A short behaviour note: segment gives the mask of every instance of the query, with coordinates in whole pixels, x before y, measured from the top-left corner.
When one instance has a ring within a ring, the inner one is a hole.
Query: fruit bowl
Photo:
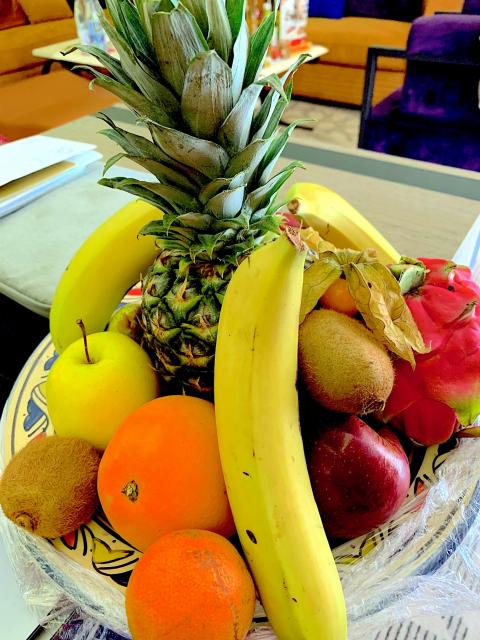
[[[417,592],[421,582],[442,574],[448,577],[452,571],[452,555],[458,545],[463,542],[462,549],[470,550],[473,544],[470,540],[480,527],[477,517],[480,500],[480,489],[475,477],[480,444],[476,441],[467,441],[456,447],[454,440],[444,444],[414,451],[411,461],[414,479],[411,485],[408,499],[394,520],[368,534],[334,548],[333,553],[343,583],[350,619],[350,637],[363,637],[369,628],[378,628],[378,622],[393,623],[399,607],[408,606],[412,614],[423,611],[425,600]],[[24,564],[29,561],[31,571],[38,574],[36,579],[50,595],[45,601],[46,606],[62,594],[81,608],[86,615],[121,633],[127,633],[123,602],[123,592],[133,568],[141,554],[118,536],[101,513],[97,513],[91,522],[70,535],[48,542],[24,533],[2,519],[5,536],[12,541],[14,562],[28,591],[30,575]],[[19,376],[3,414],[3,458],[5,463],[31,440],[53,432],[45,401],[45,381],[56,356],[50,337],[46,337],[33,353]],[[263,613],[260,608],[253,624],[260,627],[266,625]],[[475,569],[468,564],[468,554],[462,553],[464,571],[469,574]],[[365,598],[363,590],[369,586],[369,596]],[[401,591],[403,604],[396,598]]]

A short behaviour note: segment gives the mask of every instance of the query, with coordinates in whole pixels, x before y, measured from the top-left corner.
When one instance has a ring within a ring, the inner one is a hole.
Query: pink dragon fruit
[[[424,445],[437,444],[448,440],[457,428],[471,425],[480,413],[480,288],[472,279],[470,270],[445,260],[420,258],[428,271],[424,284],[406,295],[405,299],[426,345],[431,347],[431,351],[423,355],[416,354],[416,367],[414,371],[403,359],[395,362],[396,375],[394,388],[384,410],[384,419],[399,427],[413,440]]]

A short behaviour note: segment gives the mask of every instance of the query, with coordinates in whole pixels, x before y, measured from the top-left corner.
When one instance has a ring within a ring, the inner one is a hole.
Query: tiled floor
[[[357,147],[360,122],[360,113],[359,109],[337,107],[296,100],[292,100],[284,115],[283,121],[289,124],[295,120],[311,119],[313,121],[304,123],[301,127],[297,128],[293,134],[291,141],[306,144],[313,145],[317,142],[332,144],[351,149]]]

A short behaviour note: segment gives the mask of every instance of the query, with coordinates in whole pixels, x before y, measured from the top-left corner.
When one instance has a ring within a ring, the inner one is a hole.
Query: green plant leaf
[[[298,124],[310,121],[308,120],[298,120],[292,123],[273,140],[258,170],[259,180],[260,185],[266,184],[269,179],[274,168],[290,137]]]
[[[99,47],[87,45],[77,45],[79,46],[70,47],[65,53],[69,53],[76,50],[79,50],[94,56],[101,62],[113,77],[116,80],[128,86],[134,87],[133,81],[131,79],[123,69],[122,66],[118,60]]]
[[[211,227],[213,220],[212,216],[202,213],[192,212],[182,214],[177,217],[176,220],[183,225],[201,231],[207,230]]]
[[[118,177],[109,179],[100,179],[99,184],[138,195],[153,202],[160,203],[161,208],[173,214],[179,214],[189,211],[198,207],[198,203],[195,198],[187,194],[183,191],[172,186],[158,183],[153,183],[146,181],[140,181],[135,179]]]
[[[182,0],[182,4],[186,7],[195,18],[205,37],[209,36],[208,35],[208,19],[206,7],[206,0]]]
[[[128,1],[119,2],[119,7],[121,12],[124,28],[124,32],[131,47],[137,54],[141,53],[147,59],[152,59],[154,54],[149,37],[145,31],[141,20],[136,8]]]
[[[116,31],[125,39],[128,40],[128,35],[125,30],[125,27],[123,19],[123,15],[120,8],[120,4],[119,0],[106,0],[106,8],[109,14]]]
[[[225,6],[225,0],[206,0],[206,7],[209,27],[209,31],[207,41],[211,48],[215,49],[223,60],[228,63],[230,58],[233,42],[230,25]]]
[[[84,66],[78,66],[74,69],[86,69],[95,76],[93,83],[97,84],[122,100],[139,115],[146,117],[158,124],[168,126],[172,124],[172,120],[171,116],[158,106],[140,93],[131,88],[116,81],[95,69]]]
[[[250,193],[245,200],[244,209],[246,211],[250,214],[264,207],[268,207],[272,199],[291,176],[296,169],[303,166],[303,162],[295,161],[291,163],[265,184]]]
[[[131,47],[111,26],[106,19],[102,19],[102,24],[110,39],[116,48],[120,59],[121,66],[130,79],[138,86],[143,95],[163,109],[170,116],[172,125],[176,122],[180,107],[178,101],[172,92],[160,82],[151,69],[141,61],[138,56],[134,54]]]
[[[244,86],[248,86],[256,81],[258,74],[261,70],[264,62],[267,51],[273,37],[276,19],[276,12],[274,12],[265,17],[257,30],[250,39],[250,52],[245,75]]]
[[[192,61],[187,69],[183,91],[181,105],[182,116],[194,136],[206,139],[214,138],[218,130],[231,111],[233,105],[232,96],[232,73],[228,66],[215,51],[200,52]]]
[[[172,185],[184,190],[187,193],[194,195],[198,192],[198,185],[181,172],[159,161],[143,157],[128,155],[127,158],[141,166],[155,176],[160,183]]]
[[[199,171],[212,180],[224,174],[225,169],[229,161],[229,157],[225,150],[220,146],[210,141],[200,139],[177,130],[161,126],[152,126],[151,129],[155,141],[164,152],[166,154],[171,157],[175,157],[177,161]]]
[[[271,143],[271,139],[266,140],[257,140],[251,143],[243,150],[230,160],[226,169],[225,177],[232,177],[241,172],[245,172],[245,181],[248,184],[264,158]]]
[[[235,40],[240,32],[242,23],[245,19],[246,11],[246,0],[226,0],[226,9],[230,25],[232,37]]]
[[[209,200],[205,208],[206,212],[211,214],[218,219],[230,219],[235,217],[240,211],[244,202],[245,186],[241,186],[234,189],[221,192]]]
[[[259,85],[254,84],[244,90],[239,100],[222,125],[218,134],[218,140],[232,157],[246,146],[249,140],[252,121],[256,104],[262,89]]]
[[[182,93],[185,75],[192,59],[199,53],[203,51],[208,51],[209,47],[197,22],[190,12],[181,4],[169,13],[159,12],[152,15],[152,26],[153,40],[157,59],[162,77],[166,79],[168,83],[180,97]]]
[[[204,186],[199,195],[199,201],[204,205],[216,195],[223,191],[236,188],[240,186],[245,186],[245,172],[241,172],[232,178],[218,178],[210,182]]]
[[[234,105],[238,100],[243,90],[246,69],[249,51],[249,31],[245,20],[241,26],[240,31],[236,40],[233,50],[232,75],[232,92]]]
[[[107,123],[112,128],[99,132],[114,141],[131,157],[141,157],[162,163],[172,168],[186,176],[189,181],[197,185],[197,189],[202,187],[206,183],[207,178],[195,170],[180,163],[163,152],[159,147],[149,140],[144,137],[122,129],[115,124],[105,113],[98,113],[97,117]]]
[[[275,90],[284,100],[287,100],[287,96],[286,96],[284,88],[283,83],[277,74],[272,74],[262,79],[256,80],[257,84],[264,86],[268,86]]]
[[[113,166],[120,160],[125,157],[127,157],[127,154],[123,153],[118,153],[108,159],[105,164],[104,167],[102,175],[104,176],[112,166]]]

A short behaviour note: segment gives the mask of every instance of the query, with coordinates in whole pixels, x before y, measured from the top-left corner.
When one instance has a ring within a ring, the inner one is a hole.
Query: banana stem
[[[77,322],[82,332],[86,357],[88,364],[93,364],[93,363],[90,358],[88,350],[88,347],[86,329],[84,323],[82,319],[78,319]]]

